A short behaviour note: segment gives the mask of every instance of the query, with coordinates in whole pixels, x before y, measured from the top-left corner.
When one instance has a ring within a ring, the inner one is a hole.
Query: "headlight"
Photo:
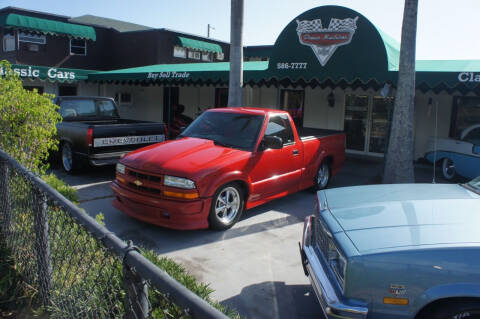
[[[116,171],[121,174],[125,174],[125,165],[118,163],[116,165]]]
[[[346,258],[345,258],[341,252],[337,249],[332,240],[330,240],[329,245],[328,261],[330,265],[341,284],[342,287],[344,283],[344,282],[347,264]]]
[[[194,182],[188,179],[172,176],[165,175],[164,180],[164,185],[174,187],[186,189],[195,189],[196,187]]]

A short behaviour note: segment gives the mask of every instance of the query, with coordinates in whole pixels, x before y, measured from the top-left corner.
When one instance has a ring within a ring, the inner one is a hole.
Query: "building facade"
[[[336,6],[323,6],[306,11],[291,21],[280,34],[274,45],[245,47],[243,105],[288,110],[299,126],[343,130],[347,133],[347,152],[382,157],[386,148],[393,109],[399,61],[399,44],[379,29],[361,14],[348,8]],[[61,65],[68,68],[91,68],[97,72],[87,72],[86,79],[77,82],[77,95],[101,95],[115,97],[119,103],[121,115],[128,118],[167,121],[171,116],[170,107],[177,103],[185,104],[187,116],[195,117],[207,108],[226,106],[228,94],[229,44],[166,30],[145,29],[125,31],[113,30],[100,23],[87,25],[87,19],[69,20],[94,28],[97,40],[86,39],[87,47],[96,58],[87,64],[74,64],[74,55]],[[430,137],[458,137],[461,131],[470,125],[480,123],[480,61],[417,61],[415,109],[415,159],[423,157]],[[106,51],[101,50],[103,44],[97,43],[102,39],[108,43]],[[22,61],[17,59],[15,63],[36,64],[33,60]],[[25,76],[25,86],[29,82],[32,77]],[[189,51],[201,53],[193,56]],[[204,58],[203,53],[212,53]]]

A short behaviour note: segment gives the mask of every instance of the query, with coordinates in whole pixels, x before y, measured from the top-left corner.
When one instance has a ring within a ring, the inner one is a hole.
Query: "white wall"
[[[434,136],[435,132],[435,117],[436,109],[438,109],[437,124],[438,122],[437,133],[437,137],[448,137],[450,128],[450,123],[453,101],[453,96],[445,92],[441,92],[438,94],[433,94],[432,92],[422,93],[420,91],[416,91],[415,104],[415,160],[424,156],[429,138]],[[428,105],[428,100],[431,96],[432,100],[432,104]]]
[[[209,86],[187,86],[179,88],[179,103],[184,105],[185,109],[184,114],[192,118],[195,118],[199,112],[206,110],[206,109],[214,107],[215,103],[215,87]]]
[[[307,127],[341,130],[344,128],[345,93],[343,90],[339,89],[332,90],[327,88],[327,89],[316,88],[314,89],[307,87],[305,90],[304,115],[304,126]],[[335,105],[332,107],[328,106],[327,97],[330,92],[333,92],[335,99]]]
[[[99,96],[99,90],[100,84],[96,83],[90,83],[92,82],[87,83],[82,81],[78,83],[77,88],[77,95],[82,96]]]
[[[114,98],[116,93],[126,92],[132,94],[132,104],[119,104],[119,111],[122,118],[163,122],[163,87],[157,86],[141,86],[125,85],[103,84],[101,90],[101,95]]]

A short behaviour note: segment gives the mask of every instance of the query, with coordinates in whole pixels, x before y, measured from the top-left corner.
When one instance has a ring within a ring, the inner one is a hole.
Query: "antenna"
[[[435,184],[436,182],[436,165],[437,145],[437,138],[438,118],[438,101],[435,101],[435,116],[434,135],[434,148],[433,153],[434,151],[433,166],[433,178],[432,183]],[[429,103],[431,106],[432,102],[432,98],[429,98]]]

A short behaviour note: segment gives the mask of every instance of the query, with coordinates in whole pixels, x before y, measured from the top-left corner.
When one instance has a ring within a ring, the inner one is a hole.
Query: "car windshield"
[[[238,113],[222,112],[205,112],[193,122],[188,127],[179,137],[192,137],[213,140],[218,145],[252,151],[263,123],[264,116]]]
[[[473,190],[477,193],[480,194],[480,176],[476,178],[465,184],[464,185],[468,186],[466,187]]]
[[[61,117],[70,119],[75,118],[93,117],[104,118],[118,118],[118,115],[115,106],[112,101],[108,100],[92,99],[73,99],[71,100],[65,100],[61,101],[60,106],[60,114],[63,116]]]

